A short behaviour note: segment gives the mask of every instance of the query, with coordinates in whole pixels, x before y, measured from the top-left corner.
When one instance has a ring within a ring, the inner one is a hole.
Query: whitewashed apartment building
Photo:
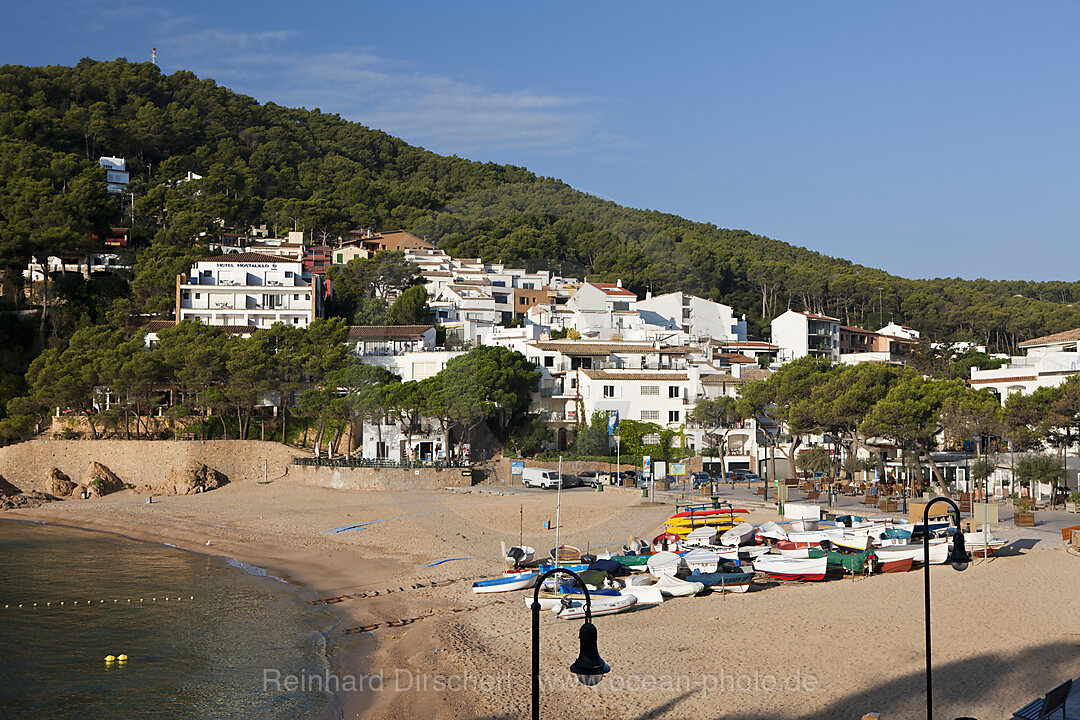
[[[188,274],[177,275],[175,308],[177,321],[192,318],[209,325],[248,326],[265,329],[277,322],[303,327],[324,314],[321,278],[303,273],[301,260],[254,253],[243,253],[197,260]]]

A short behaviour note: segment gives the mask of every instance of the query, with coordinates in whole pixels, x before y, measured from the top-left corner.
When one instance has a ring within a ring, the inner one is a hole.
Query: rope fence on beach
[[[457,614],[475,611],[485,607],[507,603],[503,600],[494,600],[483,605],[449,608],[439,611],[433,611],[413,617],[394,619],[343,629],[343,635],[349,635],[373,631],[382,628],[390,629],[404,627],[424,619],[446,614]]]
[[[454,578],[416,583],[410,585],[387,588],[383,590],[374,590],[316,599],[307,601],[311,605],[326,605],[339,603],[346,600],[355,599],[361,599],[384,596],[390,594],[428,588],[444,587],[454,583],[472,581],[487,577],[486,575],[479,575],[470,577]]]

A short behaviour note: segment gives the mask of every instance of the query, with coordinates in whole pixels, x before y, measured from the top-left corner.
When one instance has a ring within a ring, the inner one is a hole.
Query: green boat
[[[610,559],[628,567],[643,566],[647,564],[648,558],[647,556],[626,555],[613,555]]]
[[[832,569],[838,569],[846,572],[857,573],[865,572],[867,564],[874,558],[871,549],[857,555],[825,550],[817,548],[813,548],[808,551],[809,558],[816,558],[827,557],[827,566]]]

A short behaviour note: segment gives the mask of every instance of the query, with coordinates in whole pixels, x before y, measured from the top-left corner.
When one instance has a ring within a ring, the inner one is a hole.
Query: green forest
[[[175,276],[207,252],[204,234],[265,223],[276,231],[303,230],[310,242],[331,242],[347,229],[403,229],[433,241],[448,252],[521,266],[549,267],[599,280],[622,279],[632,290],[658,293],[679,289],[725,303],[746,315],[752,334],[766,335],[769,320],[789,307],[830,314],[847,323],[875,328],[895,319],[936,340],[976,340],[996,350],[1014,349],[1019,341],[1080,326],[1080,283],[902,278],[741,230],[725,229],[664,213],[620,207],[519,167],[440,156],[334,114],[257,102],[183,70],[166,76],[152,63],[82,61],[72,67],[0,66],[0,290],[0,414],[9,399],[27,391],[26,370],[43,349],[63,349],[77,330],[102,325],[130,334],[153,318],[169,318]],[[27,287],[22,275],[31,257],[72,256],[100,249],[100,238],[109,226],[131,227],[131,277],[83,280],[81,276],[54,278],[48,288]],[[125,157],[131,177],[127,196],[108,195],[98,159],[101,155]],[[354,301],[352,316],[369,311]],[[185,183],[189,171],[204,178]]]

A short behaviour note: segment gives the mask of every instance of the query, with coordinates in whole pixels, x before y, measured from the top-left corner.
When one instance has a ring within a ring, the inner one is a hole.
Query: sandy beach
[[[555,544],[554,532],[541,527],[555,518],[555,493],[514,493],[492,485],[463,490],[393,492],[329,490],[282,480],[266,484],[242,481],[203,495],[155,498],[151,504],[129,491],[90,501],[71,500],[3,514],[3,518],[42,521],[107,531],[245,561],[306,589],[312,599],[366,594],[329,605],[339,618],[329,644],[339,673],[355,674],[360,691],[343,694],[345,718],[503,718],[528,716],[529,704],[530,623],[522,592],[477,597],[470,590],[471,579],[500,571],[500,543],[517,544],[521,526],[524,542],[544,551]],[[923,582],[921,571],[849,580],[802,584],[761,583],[747,594],[674,599],[655,607],[597,619],[599,650],[613,670],[596,688],[582,687],[567,669],[576,657],[578,622],[543,617],[542,634],[543,715],[549,717],[612,718],[858,718],[871,711],[888,718],[916,717],[924,713]],[[942,717],[1002,718],[1065,679],[1080,675],[1080,635],[1073,610],[1080,585],[1080,558],[1056,548],[1002,557],[959,574],[945,565],[932,568],[935,710]],[[629,535],[652,537],[672,507],[647,505],[630,493],[563,492],[561,541],[584,548],[624,542]],[[422,616],[411,624],[346,634],[348,628]],[[327,530],[371,521],[361,530],[331,534]],[[755,510],[752,521],[775,519],[775,511]]]

